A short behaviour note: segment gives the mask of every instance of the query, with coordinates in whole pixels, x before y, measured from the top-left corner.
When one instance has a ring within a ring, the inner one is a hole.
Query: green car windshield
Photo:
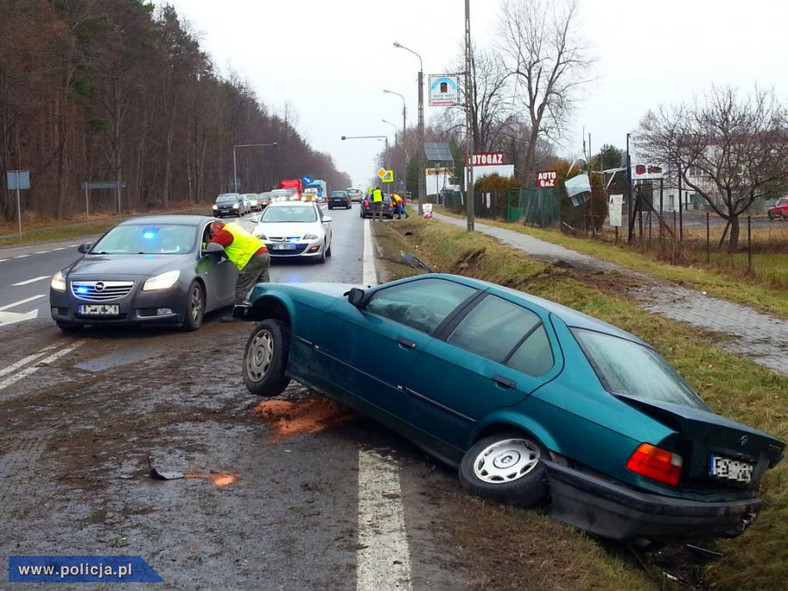
[[[641,399],[673,403],[703,410],[710,410],[707,406],[680,375],[655,351],[648,347],[616,336],[583,329],[574,329],[573,333],[580,344],[605,388],[612,393]]]

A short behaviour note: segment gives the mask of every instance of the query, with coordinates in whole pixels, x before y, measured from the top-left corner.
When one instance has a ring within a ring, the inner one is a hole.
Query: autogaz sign
[[[537,173],[536,178],[537,188],[547,188],[556,187],[558,178],[557,172],[553,171],[541,171]]]

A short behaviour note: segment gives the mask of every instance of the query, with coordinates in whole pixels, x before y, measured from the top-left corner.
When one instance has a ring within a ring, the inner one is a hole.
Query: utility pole
[[[472,86],[473,79],[472,72],[472,53],[470,29],[470,0],[465,0],[465,69],[466,129],[466,201],[467,231],[474,231],[475,227],[474,208],[475,203],[473,165],[474,141],[474,119],[473,115]]]

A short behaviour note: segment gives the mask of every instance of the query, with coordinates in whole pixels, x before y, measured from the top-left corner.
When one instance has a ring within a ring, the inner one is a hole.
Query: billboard
[[[458,75],[429,75],[429,106],[453,106],[459,104]]]

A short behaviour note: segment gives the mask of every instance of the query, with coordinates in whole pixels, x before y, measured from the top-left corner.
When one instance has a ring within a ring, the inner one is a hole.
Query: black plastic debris
[[[184,473],[172,471],[163,472],[158,470],[154,467],[152,459],[149,454],[146,458],[149,470],[149,473],[152,478],[160,480],[167,480],[180,479],[184,477]]]
[[[425,270],[428,272],[433,272],[426,264],[413,254],[409,253],[405,253],[401,258],[400,262],[407,264],[415,268]]]

